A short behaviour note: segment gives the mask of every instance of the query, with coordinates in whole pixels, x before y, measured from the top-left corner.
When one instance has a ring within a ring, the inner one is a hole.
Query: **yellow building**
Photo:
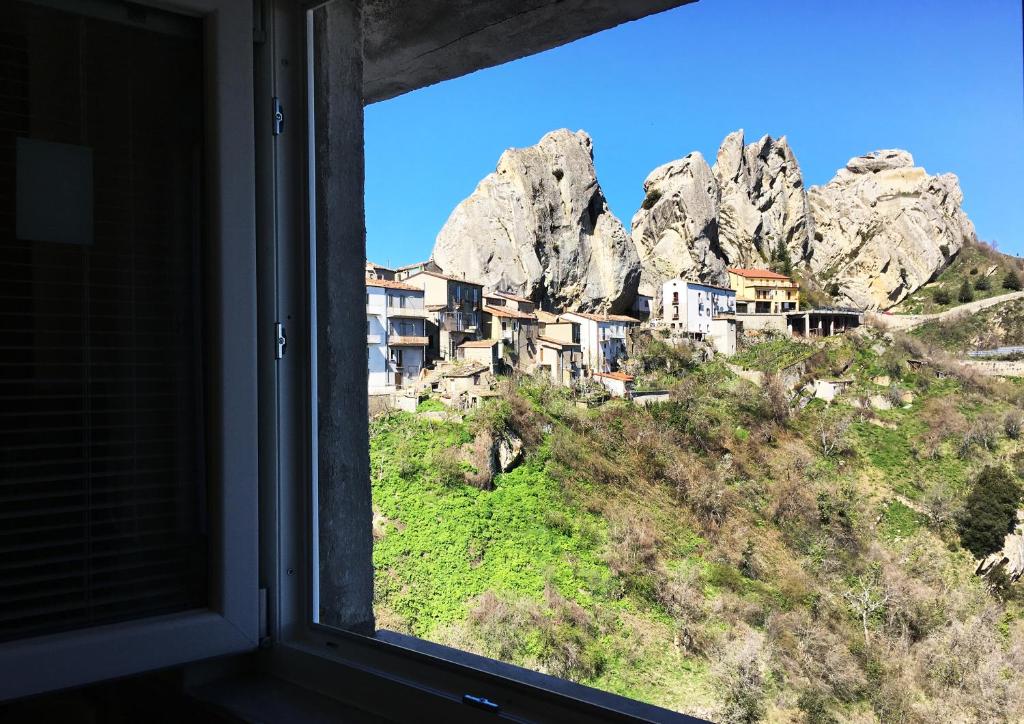
[[[765,269],[727,268],[730,286],[736,293],[736,314],[782,314],[788,312],[799,311],[799,285],[789,277]]]

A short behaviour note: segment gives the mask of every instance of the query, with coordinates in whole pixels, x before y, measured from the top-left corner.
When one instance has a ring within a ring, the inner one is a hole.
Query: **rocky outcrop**
[[[931,176],[915,165],[909,152],[898,150],[879,151],[853,159],[827,185],[805,189],[799,164],[785,137],[776,140],[768,135],[746,146],[742,129],[727,136],[719,148],[716,163],[711,170],[697,152],[654,170],[645,181],[645,203],[633,218],[632,237],[640,259],[643,290],[658,298],[662,281],[680,275],[720,284],[725,266],[767,267],[781,241],[805,282],[813,279],[841,303],[872,309],[889,308],[930,280],[967,241],[975,238],[974,228],[961,207],[963,198],[955,175]]]
[[[636,252],[621,222],[612,214],[596,178],[591,138],[583,131],[573,132],[563,129],[546,134],[536,146],[504,151],[494,172],[483,179],[472,194],[455,208],[436,239],[432,258],[447,274],[464,275],[485,285],[527,296],[560,310],[622,312],[630,306],[637,290],[641,271]]]
[[[655,309],[659,306],[664,281],[682,276],[723,283],[727,282],[724,257],[718,245],[718,221],[717,184],[710,167],[700,153],[694,152],[679,160],[661,166],[650,173],[644,183],[645,201],[632,220],[632,237],[641,267],[640,292],[655,297]]]
[[[1013,530],[1005,536],[1003,548],[981,560],[978,564],[976,570],[976,575],[987,575],[997,568],[1002,567],[1010,581],[1017,581],[1024,573],[1024,511],[1017,511],[1017,523]]]
[[[719,243],[730,266],[765,267],[780,240],[786,245],[793,259],[805,256],[812,225],[802,174],[797,160],[784,136],[777,140],[767,135],[748,145],[744,145],[744,133],[742,129],[728,135],[720,146],[713,171],[718,183],[719,229]]]
[[[832,286],[842,301],[866,308],[887,308],[898,303],[932,278],[966,242],[976,238],[973,225],[961,208],[963,197],[956,175],[930,176],[923,168],[915,167],[911,154],[901,150],[883,150],[853,159],[825,186],[811,188],[808,195],[814,226],[812,244],[800,260],[827,287]]]

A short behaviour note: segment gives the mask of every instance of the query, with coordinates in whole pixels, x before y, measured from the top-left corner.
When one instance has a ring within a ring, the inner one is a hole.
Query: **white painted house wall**
[[[367,349],[368,388],[369,394],[381,394],[389,392],[387,334],[386,292],[384,288],[366,286]]]
[[[663,290],[663,321],[668,327],[685,333],[705,335],[712,331],[712,320],[719,314],[735,312],[735,291],[675,278],[664,283]],[[678,297],[678,305],[672,301]]]

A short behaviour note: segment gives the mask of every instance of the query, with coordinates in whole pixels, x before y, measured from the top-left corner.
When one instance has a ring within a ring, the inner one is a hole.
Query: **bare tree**
[[[849,414],[831,412],[829,408],[824,407],[814,411],[813,424],[813,429],[822,453],[826,457],[831,457],[846,450],[848,446],[848,432],[853,420]]]
[[[858,577],[844,595],[844,597],[852,612],[861,619],[865,645],[869,642],[869,621],[874,614],[885,609],[889,601],[889,595],[880,584],[880,571],[877,564],[873,564],[867,574]]]

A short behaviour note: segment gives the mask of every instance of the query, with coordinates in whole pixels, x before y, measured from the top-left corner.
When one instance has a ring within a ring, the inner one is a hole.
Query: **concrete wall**
[[[318,547],[319,619],[325,625],[368,633],[374,631],[372,544],[372,513],[369,458],[367,375],[364,319],[352,313],[365,303],[365,234],[361,15],[359,4],[335,2],[313,11],[312,41],[314,150],[315,216],[314,258],[316,326],[316,359],[317,485],[316,494]]]
[[[738,313],[735,315],[737,323],[742,323],[743,331],[772,331],[784,334],[788,334],[788,326],[787,315],[783,314],[742,314]]]

